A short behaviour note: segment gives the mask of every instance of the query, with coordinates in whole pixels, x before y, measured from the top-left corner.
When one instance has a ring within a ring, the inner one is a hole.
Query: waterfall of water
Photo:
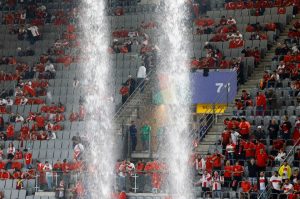
[[[89,142],[89,146],[86,153],[88,164],[93,166],[93,173],[87,178],[89,198],[96,199],[110,199],[113,191],[112,189],[115,179],[114,174],[115,156],[115,139],[113,131],[113,111],[114,107],[111,98],[113,89],[111,85],[111,66],[109,58],[108,49],[110,38],[109,28],[106,14],[105,1],[103,0],[82,0],[82,3],[80,13],[80,26],[83,33],[81,40],[82,56],[82,73],[83,71],[85,86],[85,104],[87,115],[86,127],[85,131]]]
[[[161,50],[161,60],[159,68],[159,76],[164,76],[164,80],[167,80],[169,89],[168,90],[168,99],[164,99],[165,104],[168,117],[166,127],[166,138],[167,142],[166,147],[161,149],[160,153],[167,163],[169,171],[169,190],[175,199],[189,199],[193,198],[192,189],[192,184],[190,181],[190,173],[188,163],[191,151],[188,126],[190,102],[190,86],[189,69],[186,61],[189,59],[189,46],[186,38],[188,37],[187,33],[188,29],[185,23],[187,19],[185,7],[186,0],[165,0],[164,2],[165,6],[161,22],[161,26],[163,33],[162,39],[160,39],[159,46]]]

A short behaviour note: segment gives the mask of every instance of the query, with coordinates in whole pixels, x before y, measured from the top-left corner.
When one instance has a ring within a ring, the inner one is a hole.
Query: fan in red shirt
[[[44,130],[45,124],[45,118],[39,113],[36,117],[35,120],[39,131],[40,130]]]
[[[210,153],[208,153],[206,159],[206,170],[209,174],[210,173],[212,172],[213,164],[212,157]]]
[[[32,161],[32,155],[29,151],[28,153],[28,149],[24,149],[23,152],[24,150],[24,163],[26,168],[29,169],[31,167]]]
[[[227,144],[231,143],[230,142],[231,135],[231,131],[229,130],[227,129],[229,128],[225,128],[225,129],[222,134],[221,136],[221,140],[223,151],[225,151]]]
[[[67,173],[70,171],[70,168],[68,163],[66,159],[64,159],[62,165],[61,164],[62,172]]]
[[[266,152],[262,149],[260,149],[259,153],[256,154],[256,164],[258,169],[258,173],[262,171],[265,171],[266,169],[267,164],[268,160],[268,156]]]
[[[23,159],[23,156],[22,151],[21,151],[18,149],[16,149],[15,156],[14,155],[14,160],[18,160]]]
[[[229,187],[230,183],[231,183],[232,179],[233,166],[229,164],[231,163],[229,162],[231,161],[227,160],[224,167],[224,183],[225,187]]]
[[[249,193],[252,187],[250,181],[249,181],[243,180],[245,181],[242,181],[240,185],[242,190],[241,195],[242,198],[250,198],[250,193]]]
[[[140,159],[137,163],[136,168],[137,175],[138,174],[140,174],[140,176],[143,172],[145,165]]]
[[[8,171],[4,170],[5,171],[2,171],[1,179],[4,180],[10,179],[11,177],[10,173]]]
[[[30,131],[29,126],[25,123],[26,124],[22,126],[20,130],[20,140],[26,140],[30,139]]]
[[[262,92],[258,92],[257,94],[256,101],[256,115],[264,115],[264,113],[266,109],[267,102],[266,97]]]
[[[216,153],[212,155],[211,161],[213,162],[213,170],[221,171],[222,165],[222,159],[224,159],[224,156],[217,151],[216,152]]]
[[[195,58],[197,57],[193,57],[191,62],[190,63],[190,67],[193,69],[197,69],[199,67],[200,63],[201,62],[197,59]]]
[[[239,164],[239,161],[237,161],[235,165],[233,167],[233,185],[232,183],[233,190],[236,190],[239,182],[242,180],[242,176],[244,172],[244,167]]]
[[[13,139],[14,137],[14,133],[15,133],[13,124],[9,124],[6,130],[6,134],[8,139]]]
[[[248,121],[247,122],[245,118],[242,118],[240,123],[239,126],[239,132],[241,135],[243,139],[248,139],[249,137],[249,135],[251,127],[250,123]]]
[[[252,142],[248,140],[246,140],[240,144],[244,145],[243,146],[243,149],[245,154],[245,158],[248,159],[254,158],[255,156],[255,151],[256,145]]]
[[[20,175],[22,174],[20,170],[16,169],[15,169],[12,175],[13,179],[17,179],[22,176]]]
[[[66,120],[65,119],[64,115],[60,113],[56,113],[55,118],[55,122],[58,122]]]

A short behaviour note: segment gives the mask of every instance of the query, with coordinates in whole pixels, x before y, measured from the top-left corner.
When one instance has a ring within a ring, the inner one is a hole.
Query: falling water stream
[[[113,114],[114,106],[111,100],[112,92],[113,91],[111,77],[111,66],[109,58],[108,49],[110,41],[109,25],[107,20],[105,4],[106,1],[102,0],[82,0],[82,3],[80,13],[80,26],[83,33],[81,43],[83,60],[81,65],[85,83],[88,85],[85,90],[85,105],[87,114],[87,118],[85,131],[89,142],[89,150],[87,154],[88,165],[93,165],[93,174],[85,181],[88,181],[88,198],[97,199],[110,199],[113,191],[112,188],[115,180],[114,176],[115,154],[115,139],[113,131]]]
[[[193,198],[191,185],[189,168],[188,163],[191,151],[188,126],[190,102],[190,89],[189,70],[187,64],[190,50],[187,42],[188,30],[185,23],[187,18],[186,14],[185,5],[186,0],[164,0],[165,7],[162,16],[161,23],[162,35],[159,41],[159,46],[161,50],[161,56],[160,65],[158,66],[159,76],[165,76],[169,85],[169,98],[164,100],[168,117],[166,124],[166,136],[167,144],[160,151],[162,159],[167,162],[167,164],[169,171],[169,185],[168,189],[174,199],[189,199]]]

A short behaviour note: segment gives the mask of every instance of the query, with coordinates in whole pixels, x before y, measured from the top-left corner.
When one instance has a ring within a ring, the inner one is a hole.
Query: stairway
[[[130,124],[130,121],[135,120],[139,117],[139,110],[143,107],[150,103],[151,103],[152,97],[152,90],[155,80],[155,75],[156,75],[154,70],[153,70],[151,71],[150,71],[145,82],[143,92],[141,92],[140,87],[137,87],[134,92],[127,100],[119,109],[116,113],[114,117],[116,127],[121,127],[121,126]]]
[[[231,103],[223,115],[218,115],[216,118],[215,123],[209,131],[198,147],[196,148],[195,152],[199,153],[200,154],[205,155],[210,151],[213,149],[218,149],[217,144],[216,144],[218,141],[220,136],[224,129],[224,125],[223,122],[225,118],[233,116],[232,112],[234,107],[234,103]],[[266,55],[262,60],[258,67],[254,69],[254,71],[252,75],[245,84],[240,86],[238,91],[237,96],[241,96],[242,90],[249,90],[255,88],[257,88],[259,81],[263,76],[264,72],[268,67],[272,65],[272,58],[274,57],[275,53],[276,46],[273,45],[270,50],[267,51]],[[289,29],[291,28],[293,23],[300,19],[300,14],[299,14],[292,20],[291,20],[290,24],[286,25],[283,32],[282,32],[277,40],[277,42],[283,42],[287,37]]]

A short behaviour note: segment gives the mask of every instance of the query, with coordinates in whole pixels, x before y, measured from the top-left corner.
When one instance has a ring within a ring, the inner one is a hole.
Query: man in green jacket
[[[146,123],[144,123],[144,124],[141,128],[141,139],[143,147],[143,151],[148,151],[149,149],[150,135],[151,131],[151,127]]]

